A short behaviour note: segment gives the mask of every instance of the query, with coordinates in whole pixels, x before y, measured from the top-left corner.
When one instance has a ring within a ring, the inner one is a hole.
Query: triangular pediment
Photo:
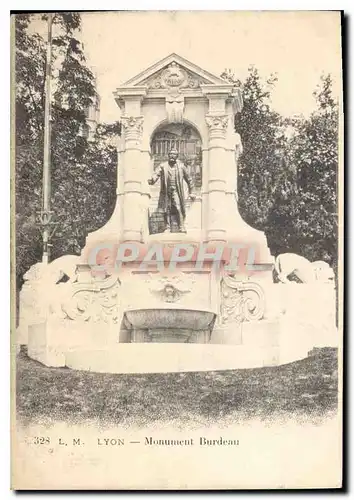
[[[152,89],[156,89],[172,87],[187,88],[197,88],[201,85],[225,85],[226,81],[219,77],[203,69],[180,56],[173,53],[151,66],[123,84],[124,87],[145,86]]]

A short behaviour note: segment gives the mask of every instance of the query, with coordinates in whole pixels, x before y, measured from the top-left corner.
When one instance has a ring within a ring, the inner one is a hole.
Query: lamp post
[[[51,80],[52,44],[52,25],[53,19],[51,13],[48,13],[47,24],[47,29],[48,35],[47,42],[46,65],[44,100],[44,134],[43,157],[42,199],[42,207],[39,215],[42,232],[43,247],[42,262],[48,264],[50,257],[50,246],[49,242],[52,235],[51,228],[53,226],[52,217],[53,213],[50,206],[51,196]]]

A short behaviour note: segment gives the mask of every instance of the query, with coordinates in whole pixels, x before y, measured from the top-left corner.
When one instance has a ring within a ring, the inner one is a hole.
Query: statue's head
[[[174,148],[170,150],[168,156],[169,163],[172,164],[176,163],[178,156],[178,151]]]

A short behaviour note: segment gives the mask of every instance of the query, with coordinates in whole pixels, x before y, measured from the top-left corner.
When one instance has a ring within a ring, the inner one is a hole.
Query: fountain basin
[[[216,314],[210,311],[206,311],[174,308],[152,308],[150,309],[143,309],[129,310],[125,312],[125,317],[131,327],[135,329],[165,329],[200,330],[206,330],[212,328]]]

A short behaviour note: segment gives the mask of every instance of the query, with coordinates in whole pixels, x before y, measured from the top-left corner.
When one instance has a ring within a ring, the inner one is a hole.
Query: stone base
[[[65,366],[74,369],[106,373],[144,373],[189,372],[242,369],[281,365],[305,358],[317,345],[316,338],[310,335],[308,331],[288,329],[280,322],[269,321],[249,322],[242,325],[242,344],[237,345],[211,343],[207,344],[179,343],[118,343],[114,331],[110,337],[94,339],[94,333],[83,327],[81,331],[67,331],[53,321],[31,326],[28,351],[29,356],[45,365],[54,367]]]
[[[210,343],[214,344],[231,345],[242,345],[242,329],[240,324],[236,324],[229,325],[229,328],[224,328],[217,326],[212,330],[211,336]]]
[[[65,354],[66,348],[57,340],[62,339],[62,331],[55,328],[58,326],[46,321],[41,323],[29,326],[28,339],[28,354],[30,358],[40,362],[46,366],[55,367],[65,366]]]
[[[66,366],[66,355],[70,352],[80,352],[86,350],[108,350],[118,342],[118,336],[116,324],[111,327],[107,325],[105,330],[98,328],[95,323],[79,322],[52,317],[48,317],[47,321],[29,326],[28,343],[28,356],[31,358],[40,362],[46,366],[53,367],[61,367]]]
[[[163,373],[208,371],[242,369],[272,366],[273,352],[267,348],[255,349],[244,346],[233,346],[205,344],[190,344],[180,343],[176,344],[141,343],[137,344],[119,344],[108,350],[80,351],[73,351],[66,354],[66,366],[73,369],[105,373]]]
[[[28,324],[20,324],[16,329],[16,341],[17,345],[27,345],[28,343]]]
[[[91,287],[92,301],[85,302],[79,295],[86,292],[87,287],[78,282],[74,306],[69,308],[70,318],[62,319],[53,314],[46,320],[29,326],[28,356],[48,366],[67,366],[77,369],[117,373],[141,373],[225,370],[279,365],[305,358],[314,347],[339,346],[339,337],[335,324],[335,291],[333,286],[285,285],[237,281],[233,278],[222,281],[221,291],[219,278],[207,268],[198,273],[187,268],[179,274],[168,276],[157,273],[134,272],[129,268],[123,271],[119,280],[115,275],[87,286]],[[223,308],[217,306],[221,295],[225,300]],[[166,295],[167,288],[172,289],[174,294]],[[263,308],[264,298],[267,306]]]

